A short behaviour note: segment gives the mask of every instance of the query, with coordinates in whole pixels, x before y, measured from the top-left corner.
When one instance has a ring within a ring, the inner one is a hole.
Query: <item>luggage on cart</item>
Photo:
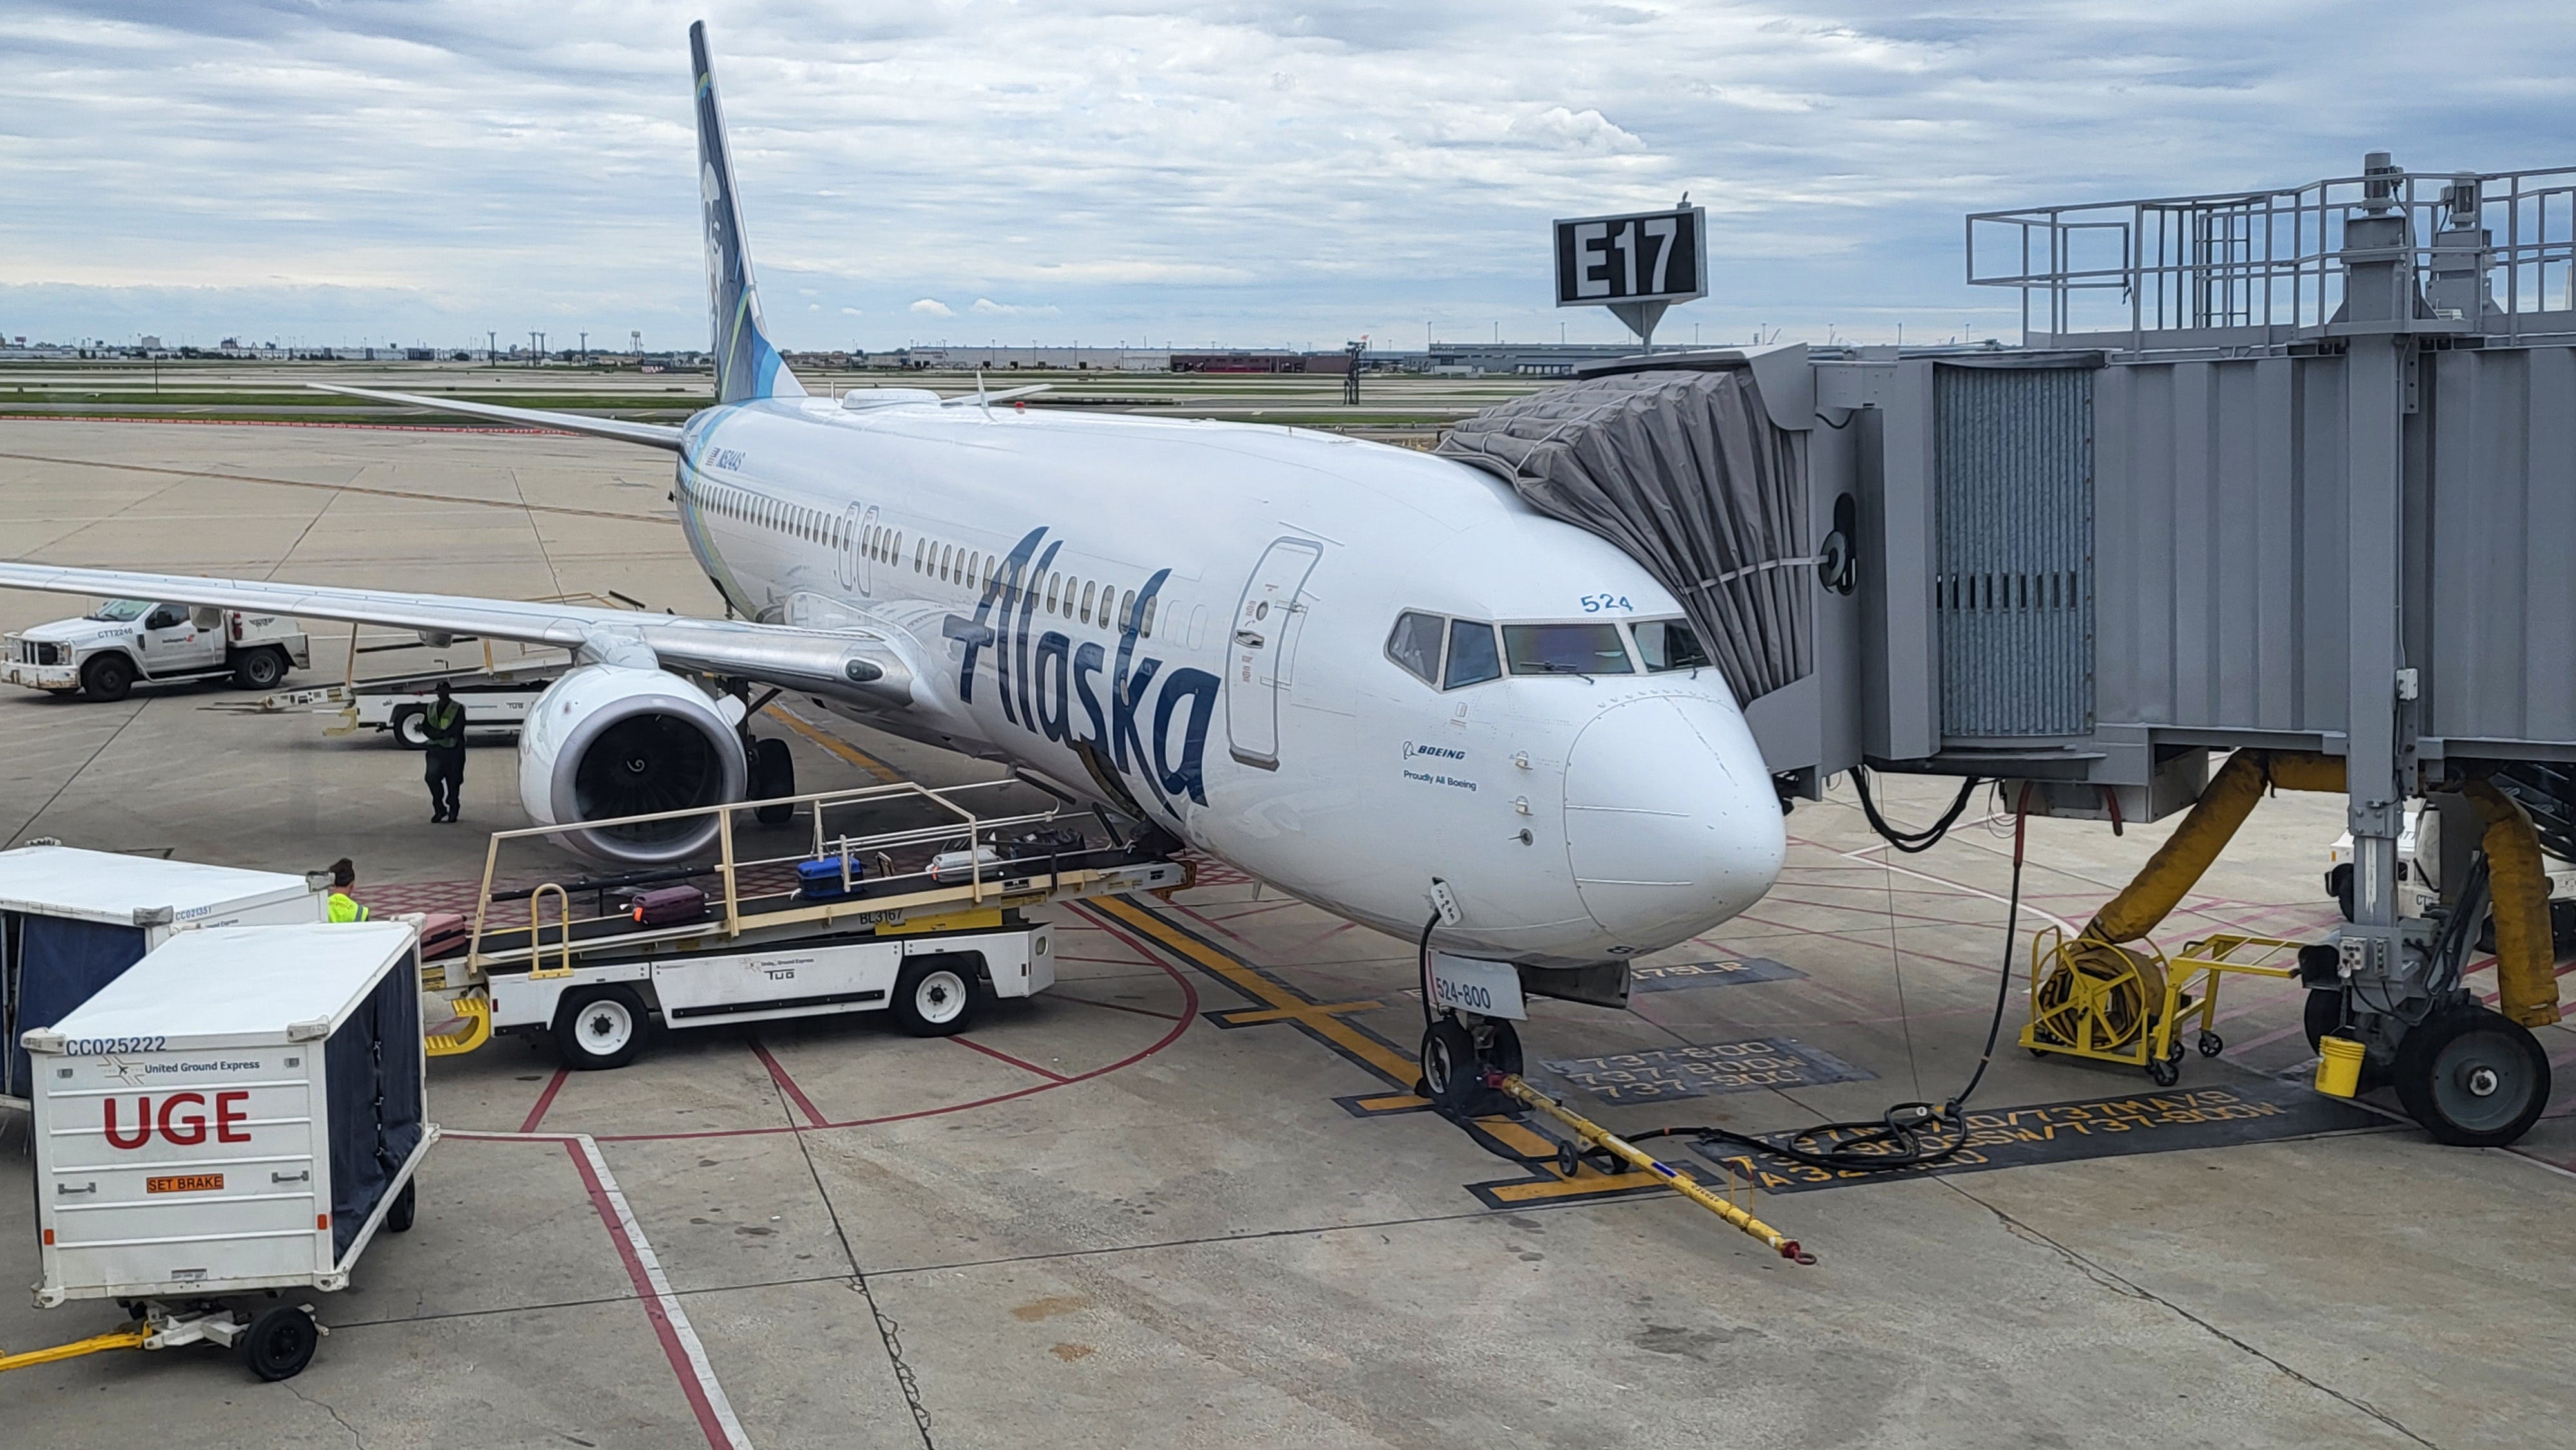
[[[472,934],[470,923],[463,914],[451,912],[427,912],[419,926],[421,955],[426,959],[435,959],[464,952],[470,944]]]
[[[1030,861],[1077,857],[1085,851],[1087,843],[1080,830],[1066,827],[1049,827],[1035,830],[1001,844],[1000,851],[1008,859]]]
[[[799,863],[799,895],[807,901],[827,901],[867,895],[863,882],[866,864],[855,856],[847,858],[845,876],[845,858],[837,855]]]
[[[706,894],[700,887],[678,885],[637,892],[631,899],[631,915],[638,924],[649,926],[681,924],[703,920],[706,913]]]

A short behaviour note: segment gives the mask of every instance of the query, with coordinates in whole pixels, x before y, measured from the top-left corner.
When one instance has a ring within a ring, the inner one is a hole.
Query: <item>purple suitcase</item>
[[[706,909],[705,891],[693,886],[681,885],[638,892],[632,899],[631,916],[639,925],[652,926],[687,923],[703,919]]]

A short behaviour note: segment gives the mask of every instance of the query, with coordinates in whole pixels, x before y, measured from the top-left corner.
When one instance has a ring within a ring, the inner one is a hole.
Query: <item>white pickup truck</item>
[[[309,640],[287,617],[141,600],[112,600],[81,618],[46,623],[0,638],[0,682],[54,692],[79,692],[103,702],[124,699],[135,683],[198,680],[226,676],[245,689],[275,688],[290,669],[309,667]]]

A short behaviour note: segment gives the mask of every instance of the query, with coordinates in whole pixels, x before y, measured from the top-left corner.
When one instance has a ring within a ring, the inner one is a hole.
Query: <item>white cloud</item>
[[[1647,149],[1644,141],[1605,118],[1599,110],[1589,108],[1576,113],[1561,105],[1515,118],[1506,132],[1511,138],[1548,149],[1599,152],[1638,152]]]
[[[969,309],[972,313],[985,316],[1038,317],[1055,317],[1061,315],[1061,309],[1052,305],[1015,305],[998,303],[986,297],[978,297]]]
[[[1744,336],[1759,321],[1802,336],[1901,311],[2006,331],[2013,298],[1960,285],[1959,214],[1979,208],[2293,183],[2350,172],[2377,145],[2424,169],[2554,164],[2576,52],[2576,16],[2521,0],[2355,0],[2334,10],[2202,0],[2008,0],[1930,8],[1911,0],[1778,0],[1766,7],[1506,0],[1392,7],[1327,0],[960,0],[894,9],[785,0],[591,0],[498,12],[485,0],[317,5],[224,0],[142,7],[99,0],[21,0],[0,10],[10,77],[1,115],[0,326],[26,333],[302,331],[313,342],[399,333],[452,342],[538,327],[694,341],[706,330],[684,41],[688,20],[708,15],[753,249],[772,299],[813,298],[773,319],[787,345],[898,345],[950,295],[991,300],[1065,339],[1298,337],[1328,346],[1371,327],[1417,343],[1423,331],[1621,337],[1606,315],[1548,308],[1548,218],[1665,204],[1686,188],[1712,212],[1712,299],[1675,311],[1661,335]],[[2468,66],[2423,66],[2465,35],[2511,35]],[[2407,84],[2355,105],[2351,76],[2404,73]]]

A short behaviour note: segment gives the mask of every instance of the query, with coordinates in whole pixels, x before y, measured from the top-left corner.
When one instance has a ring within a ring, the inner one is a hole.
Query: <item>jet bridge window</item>
[[[1711,663],[1686,621],[1674,619],[1640,621],[1631,626],[1637,652],[1647,673],[1659,673],[1706,668]]]
[[[1586,623],[1505,625],[1502,629],[1510,672],[1516,675],[1559,674],[1593,675],[1635,673],[1615,623]]]

